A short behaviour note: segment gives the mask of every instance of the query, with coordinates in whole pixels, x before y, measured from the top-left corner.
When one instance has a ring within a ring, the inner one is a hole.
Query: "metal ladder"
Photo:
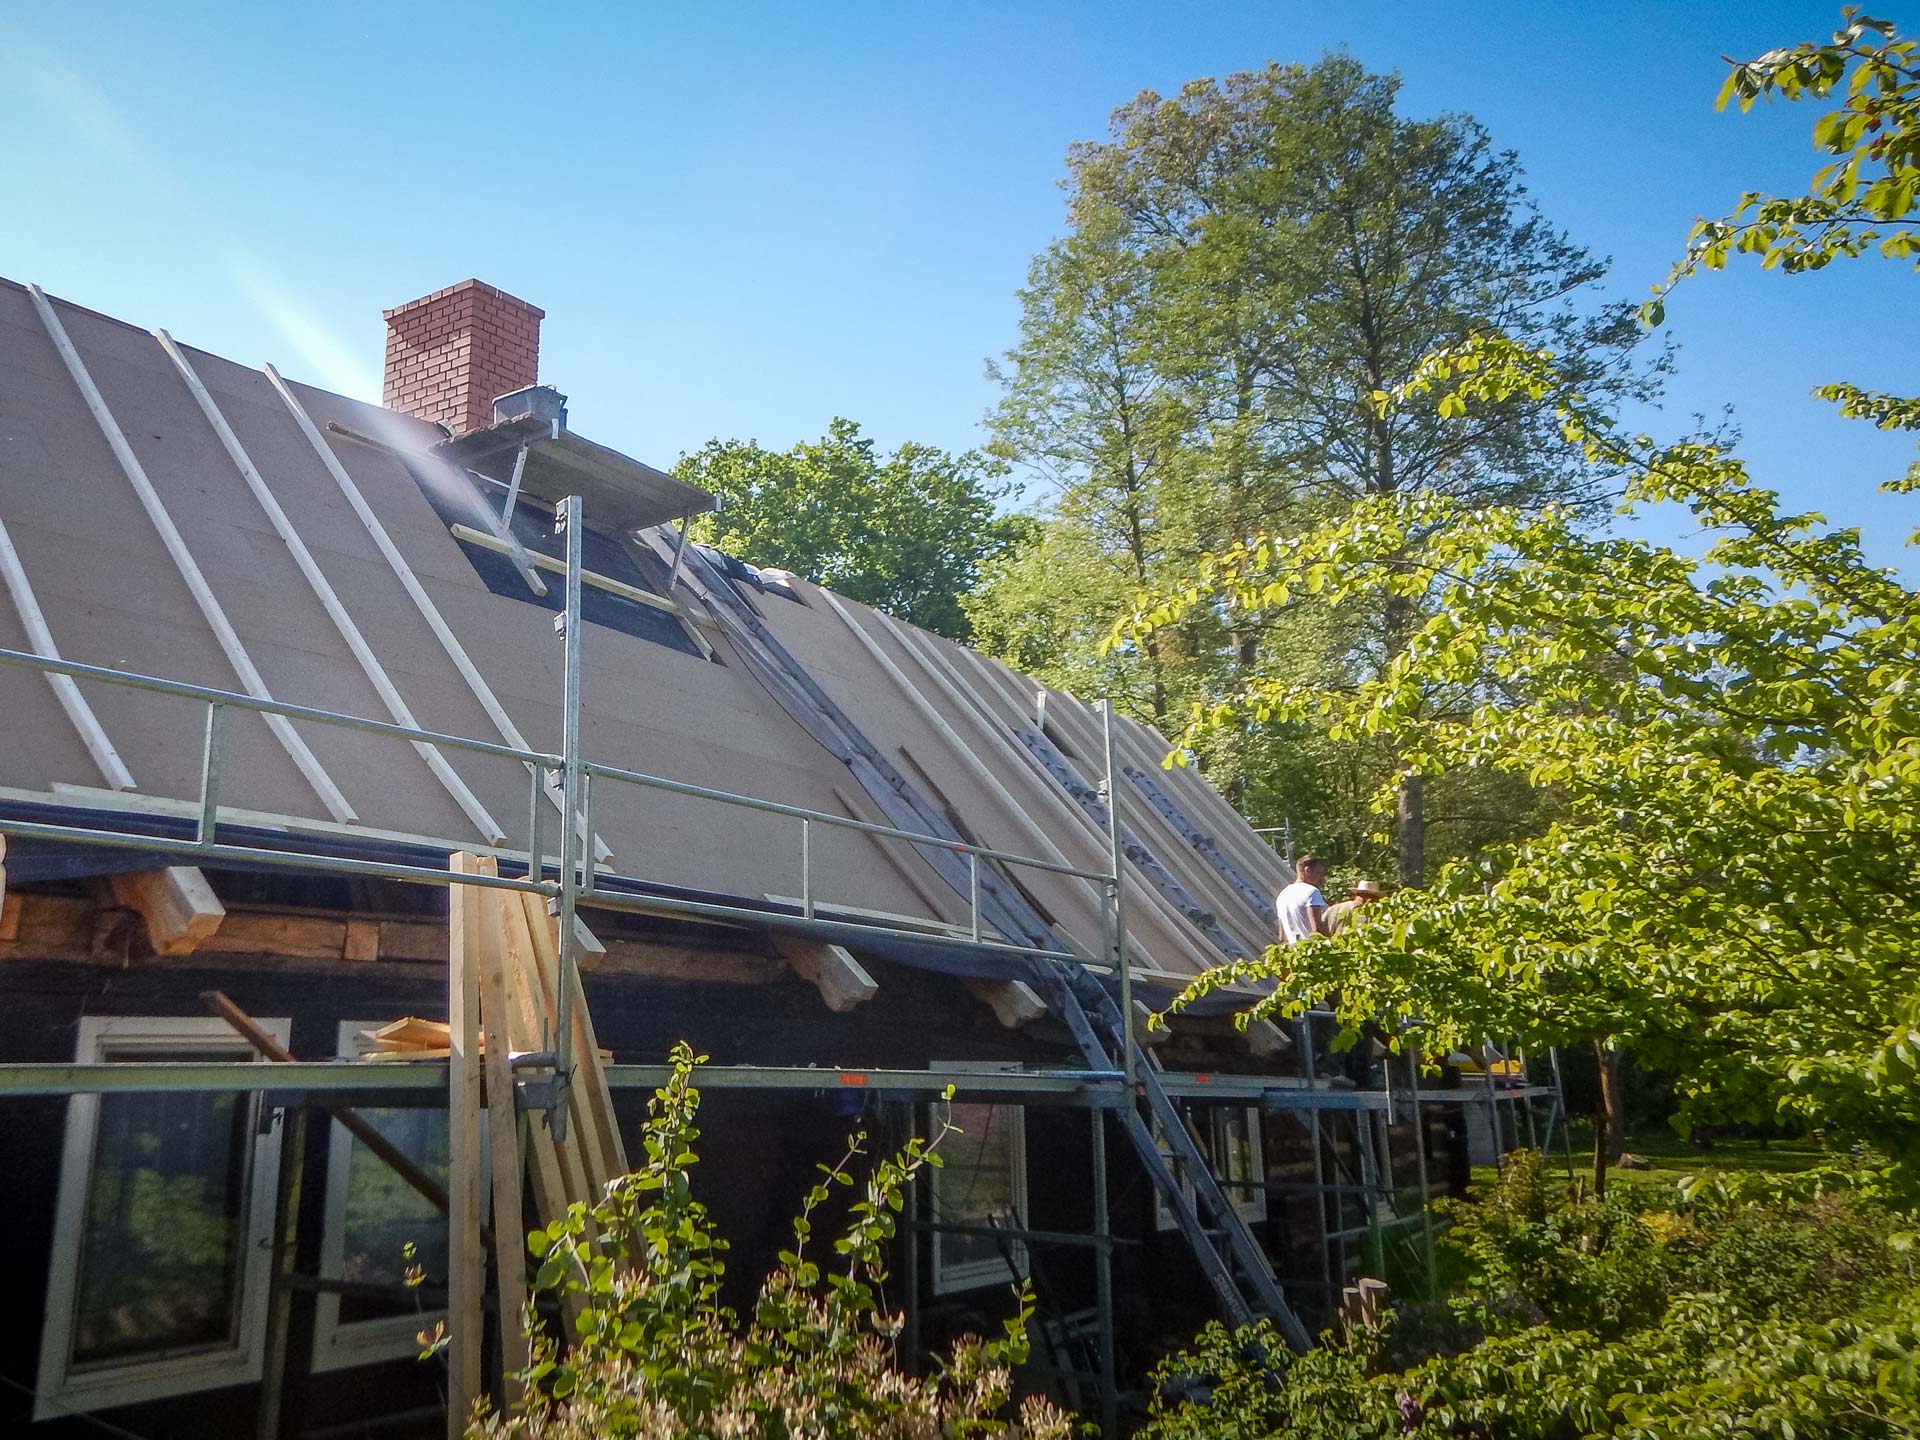
[[[1267,1257],[1217,1181],[1144,1051],[1135,1043],[1133,1057],[1137,1088],[1146,1108],[1131,1102],[1114,1111],[1207,1279],[1224,1318],[1235,1329],[1270,1319],[1293,1350],[1304,1353],[1313,1345],[1309,1331],[1287,1301]],[[1056,1015],[1064,1021],[1090,1067],[1107,1070],[1121,1069],[1114,1057],[1126,1041],[1116,1000],[1096,977],[1075,967],[1053,961],[1037,976]],[[1154,1136],[1155,1123],[1174,1161],[1192,1186],[1191,1198]]]

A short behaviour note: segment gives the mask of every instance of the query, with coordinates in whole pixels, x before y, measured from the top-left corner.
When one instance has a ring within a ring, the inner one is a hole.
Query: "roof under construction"
[[[879,824],[901,824],[893,799],[909,789],[967,841],[1096,873],[1109,869],[1100,716],[1089,703],[822,588],[680,543],[672,521],[702,507],[699,490],[568,432],[513,419],[451,442],[437,426],[221,358],[8,282],[0,288],[0,646],[550,753],[560,748],[562,683],[550,506],[560,489],[582,496],[589,535],[581,750],[595,763]],[[511,760],[331,726],[233,713],[220,789],[223,818],[345,853],[370,844],[526,850],[527,770]],[[801,822],[684,792],[597,784],[590,819],[605,872],[763,907],[788,907],[809,888],[821,915],[967,928],[970,898],[938,855],[856,831],[812,825],[803,880]],[[1277,857],[1192,769],[1162,769],[1165,737],[1121,717],[1114,728],[1135,963],[1181,977],[1266,944],[1270,897],[1285,880]],[[0,710],[11,722],[0,764],[0,807],[17,818],[60,810],[190,818],[200,791],[205,707],[177,697],[0,668]],[[1067,949],[1098,953],[1103,929],[1099,885],[1069,874],[1027,867],[992,879]],[[530,441],[517,505],[501,510],[521,442]]]

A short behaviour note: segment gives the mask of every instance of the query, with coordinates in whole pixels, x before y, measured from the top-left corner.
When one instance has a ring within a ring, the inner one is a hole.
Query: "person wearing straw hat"
[[[1350,898],[1327,908],[1324,917],[1327,934],[1336,934],[1366,905],[1385,897],[1384,887],[1372,879],[1361,879],[1354,883]]]

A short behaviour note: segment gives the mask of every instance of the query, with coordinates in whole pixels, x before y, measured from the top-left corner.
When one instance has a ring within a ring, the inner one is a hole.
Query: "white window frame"
[[[1028,1272],[1025,1244],[1013,1239],[1009,1243],[1014,1265],[1010,1269],[1004,1256],[949,1264],[943,1257],[943,1235],[937,1228],[931,1231],[931,1260],[932,1294],[940,1296],[1016,1282]],[[1011,1129],[1011,1155],[1010,1174],[1014,1223],[1023,1227],[1028,1208],[1025,1117],[1023,1106],[986,1101],[968,1103],[990,1103],[997,1112],[996,1122],[1005,1118]],[[936,1222],[944,1218],[940,1197],[941,1185],[950,1172],[944,1167],[928,1167],[930,1207]],[[938,1104],[929,1109],[936,1129],[946,1109]],[[936,1069],[1001,1067],[935,1065]]]
[[[323,1291],[317,1296],[311,1368],[317,1373],[418,1356],[420,1347],[417,1337],[422,1330],[432,1331],[436,1320],[447,1318],[444,1309],[342,1323],[339,1317],[341,1296]],[[319,1269],[321,1277],[338,1277],[345,1266],[346,1211],[355,1145],[354,1137],[337,1120],[330,1122],[324,1209],[324,1224]],[[349,1059],[362,1053],[361,1034],[387,1023],[383,1020],[340,1021],[335,1053]]]
[[[259,1381],[261,1374],[281,1138],[280,1125],[255,1133],[248,1162],[247,1207],[242,1231],[234,1343],[144,1359],[123,1360],[76,1368],[71,1359],[86,1204],[98,1134],[101,1095],[81,1093],[68,1102],[33,1419],[37,1421],[66,1417],[78,1410],[93,1410]],[[211,1017],[88,1016],[79,1021],[76,1062],[95,1063],[190,1047],[231,1053],[234,1060],[265,1062],[224,1020]],[[256,1024],[285,1046],[291,1025],[287,1018],[256,1018]]]
[[[1196,1129],[1206,1138],[1194,1140],[1218,1182],[1235,1178],[1225,1174],[1226,1136],[1226,1115],[1243,1108],[1249,1128],[1253,1174],[1246,1178],[1260,1182],[1265,1178],[1262,1111],[1257,1107],[1232,1107],[1208,1106],[1198,1113],[1182,1110],[1191,1139]],[[1259,1224],[1269,1219],[1265,1188],[1244,1189],[1222,1183],[1221,1188],[1235,1212],[1247,1224]],[[1178,1225],[1162,1191],[1155,1185],[1153,1195],[1157,1231],[1175,1231]],[[1156,1143],[1170,1168],[1181,1171],[1156,1122],[1154,1129]],[[1190,1205],[1195,1203],[1192,1181],[1180,1172],[1180,1183]]]
[[[1264,1186],[1265,1177],[1263,1134],[1263,1111],[1257,1107],[1216,1107],[1211,1107],[1207,1130],[1213,1142],[1208,1156],[1217,1180],[1242,1178],[1258,1186],[1250,1189],[1223,1186],[1223,1190],[1235,1211],[1246,1224],[1264,1223],[1268,1217],[1267,1195]],[[1251,1174],[1245,1177],[1233,1177],[1227,1174],[1228,1135],[1227,1120],[1234,1113],[1244,1114],[1248,1128]]]

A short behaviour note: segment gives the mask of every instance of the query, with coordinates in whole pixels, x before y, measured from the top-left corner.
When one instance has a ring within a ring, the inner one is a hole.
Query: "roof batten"
[[[26,288],[38,316],[95,421],[242,685],[255,699],[274,699],[151,481],[119,427],[46,295],[36,284]],[[356,811],[285,716],[266,715],[267,726],[335,819],[347,824],[358,818]]]

